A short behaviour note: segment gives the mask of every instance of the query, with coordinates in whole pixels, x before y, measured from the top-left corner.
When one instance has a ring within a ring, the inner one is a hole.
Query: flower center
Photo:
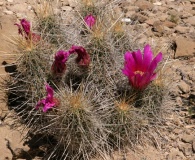
[[[142,75],[141,76],[145,73],[143,72],[138,70],[133,73],[138,74]]]

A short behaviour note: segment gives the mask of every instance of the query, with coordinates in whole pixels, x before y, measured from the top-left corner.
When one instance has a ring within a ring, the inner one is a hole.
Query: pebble
[[[195,136],[193,134],[189,135],[186,134],[182,136],[181,140],[186,143],[192,143],[192,142],[195,138]]]
[[[175,31],[179,33],[184,34],[190,31],[190,28],[188,27],[184,27],[179,25],[175,27]]]
[[[192,145],[192,149],[195,154],[195,140],[194,138]]]
[[[182,80],[178,83],[178,87],[182,92],[183,93],[189,93],[190,91],[190,87],[187,83]]]
[[[18,18],[22,18],[23,17],[21,13],[16,13],[16,17]]]
[[[177,48],[176,49],[175,58],[184,57],[191,57],[195,55],[193,54],[195,51],[195,45],[194,40],[180,36],[179,35],[176,39],[176,42],[175,40]]]
[[[14,13],[12,11],[6,10],[2,12],[8,15],[12,15]]]
[[[192,154],[192,145],[187,143],[183,143],[185,144],[180,144],[179,149],[180,150],[182,151],[185,156],[188,156]]]
[[[0,6],[3,6],[4,4],[4,2],[0,2]]]
[[[163,4],[160,2],[157,2],[153,3],[154,5],[161,6]]]
[[[121,21],[124,22],[130,23],[131,21],[131,19],[129,18],[122,18]]]
[[[72,9],[72,7],[68,6],[64,6],[60,8],[64,11],[71,11]]]
[[[195,16],[191,16],[193,17],[189,17],[189,18],[185,20],[185,22],[191,24],[193,26],[195,26]]]
[[[32,6],[28,6],[27,9],[30,10],[32,9]]]

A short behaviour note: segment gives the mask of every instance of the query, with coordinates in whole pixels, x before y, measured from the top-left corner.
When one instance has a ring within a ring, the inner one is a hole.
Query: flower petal
[[[21,19],[21,21],[20,22],[26,34],[29,35],[30,31],[30,22],[25,19]]]
[[[78,54],[78,57],[76,59],[76,63],[80,65],[81,66],[88,66],[90,62],[90,57],[86,50],[81,46],[74,46],[74,44],[68,52],[71,53],[69,54],[76,53]]]
[[[134,76],[134,72],[133,72],[130,70],[125,66],[123,70],[122,68],[122,73],[127,76],[130,77]]]
[[[128,51],[127,51],[124,56],[125,60],[125,66],[130,70],[133,72],[136,71],[136,63],[132,54],[134,53],[132,53]]]
[[[90,14],[91,15],[87,15],[84,19],[85,23],[87,24],[89,28],[92,28],[96,21],[95,17],[94,16]]]
[[[149,67],[153,57],[153,54],[151,50],[150,45],[146,45],[144,48],[143,63],[143,68],[144,70],[142,71],[147,71]]]
[[[162,61],[163,58],[162,53],[159,53],[153,60],[151,63],[148,71],[151,73],[153,73],[157,66],[160,61]]]
[[[55,105],[54,101],[53,103],[49,103],[45,104],[43,108],[43,112],[48,112],[46,111],[54,107]]]
[[[47,84],[46,84],[47,98],[52,98],[53,100],[53,96],[54,92],[53,94],[53,88],[52,88]]]
[[[65,63],[67,61],[70,54],[70,53],[63,50],[59,50],[55,55],[55,61],[62,62],[60,63]]]
[[[139,85],[140,85],[140,88],[141,90],[146,88],[147,86],[151,81],[151,74],[148,72],[147,72],[143,74],[142,77],[142,78]]]
[[[142,68],[143,59],[142,58],[142,54],[140,50],[136,51],[138,52],[133,52],[132,55],[134,59],[135,63],[135,69],[139,71],[140,71],[144,70]]]
[[[142,76],[140,74],[136,74],[135,77],[134,88],[139,89],[140,89],[141,85],[140,87],[140,83],[142,80]]]

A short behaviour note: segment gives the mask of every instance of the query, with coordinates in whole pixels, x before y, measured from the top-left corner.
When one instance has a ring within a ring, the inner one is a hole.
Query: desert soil
[[[122,15],[123,19],[132,31],[133,38],[136,40],[134,41],[142,46],[147,43],[151,44],[156,53],[160,51],[164,54],[167,69],[165,71],[170,73],[172,81],[170,84],[170,101],[169,105],[170,111],[166,119],[166,123],[162,127],[162,137],[161,141],[156,140],[156,146],[149,145],[141,146],[137,146],[137,151],[130,150],[126,153],[114,154],[112,159],[119,160],[125,159],[130,160],[195,160],[195,121],[188,111],[195,108],[195,0],[122,0],[114,10],[120,15]],[[30,20],[34,19],[33,7],[41,1],[42,0],[37,0],[37,3],[33,0],[0,0],[0,77],[5,78],[7,74],[4,69],[3,62],[12,63],[15,61],[12,54],[14,50],[14,46],[10,42],[13,36],[17,36],[17,27],[13,25],[21,18],[26,18]],[[29,147],[23,144],[21,130],[12,128],[12,120],[6,116],[10,114],[5,102],[0,102],[0,160],[19,159],[26,159],[19,152],[23,151],[28,153]],[[60,12],[69,12],[76,10],[77,2],[76,0],[54,0],[55,2],[54,11],[56,14]],[[140,35],[133,35],[133,31],[139,31]],[[40,157],[35,156],[30,159],[39,159]],[[0,96],[4,97],[4,92],[0,92]]]

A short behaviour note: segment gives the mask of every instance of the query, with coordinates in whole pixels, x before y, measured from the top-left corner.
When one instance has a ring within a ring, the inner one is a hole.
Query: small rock
[[[24,16],[20,13],[17,13],[16,16],[18,18],[22,18]]]
[[[175,31],[182,34],[189,32],[190,28],[188,27],[184,27],[179,25],[175,27]]]
[[[145,22],[148,18],[148,17],[141,15],[143,14],[136,13],[131,16],[132,20],[135,20],[133,21],[137,20],[141,23]]]
[[[0,6],[3,6],[4,4],[4,2],[0,2]]]
[[[159,17],[160,22],[161,21],[165,21],[168,17],[168,15],[164,14],[160,16]]]
[[[188,24],[188,23],[194,26],[195,26],[195,16],[191,16],[193,17],[190,17],[187,19],[183,21]]]
[[[32,9],[32,6],[28,6],[27,9],[30,10]]]
[[[178,135],[179,134],[183,131],[182,130],[178,128],[177,128],[173,130],[174,133]]]
[[[157,2],[153,3],[154,5],[161,6],[163,4],[160,2]]]
[[[4,12],[4,13],[8,15],[12,15],[14,13],[11,11],[7,10],[2,12]]]
[[[164,26],[163,26],[161,21],[155,21],[153,24],[153,30],[156,32],[163,33],[164,31]]]
[[[193,140],[192,147],[193,152],[195,153],[195,140]]]
[[[134,11],[135,12],[139,10],[139,7],[137,6],[127,5],[123,7],[125,11]]]
[[[187,143],[185,144],[180,144],[179,146],[179,150],[181,150],[185,156],[193,155],[192,154],[192,145]]]
[[[175,32],[175,30],[166,26],[164,26],[164,33],[166,33],[166,35],[170,35]]]
[[[163,25],[169,28],[173,28],[177,25],[174,23],[169,21],[165,21],[164,23],[163,21]]]
[[[178,157],[183,158],[184,158],[184,155],[181,153],[183,152],[181,152],[177,149],[176,148],[172,148],[170,151],[169,155],[168,156],[167,160],[176,160]]]
[[[184,57],[184,56],[193,57],[195,52],[195,43],[192,39],[188,39],[180,36],[178,37],[177,38],[175,42],[177,47],[176,49],[175,58]]]
[[[156,20],[156,18],[154,19],[149,19],[144,22],[147,23],[147,24],[152,26]]]
[[[133,11],[129,11],[125,13],[125,17],[129,18],[132,17],[133,13],[134,14],[136,13]],[[120,13],[119,15],[121,15]]]
[[[72,7],[68,6],[64,6],[60,8],[64,11],[71,11],[72,9]]]
[[[186,12],[184,13],[182,13],[181,18],[183,19],[194,16],[190,13]]]
[[[182,80],[177,84],[179,85],[177,85],[180,90],[184,93],[189,93],[190,91],[190,86]]]
[[[131,21],[131,19],[129,18],[122,18],[121,21],[124,22],[130,23]]]
[[[188,135],[186,134],[182,136],[181,140],[186,143],[192,143],[192,142],[195,138],[195,136],[193,135]]]
[[[13,3],[13,0],[7,0],[7,2]]]
[[[134,4],[140,8],[140,10],[152,10],[154,6],[153,5],[153,4],[147,1],[141,0],[139,0]]]

